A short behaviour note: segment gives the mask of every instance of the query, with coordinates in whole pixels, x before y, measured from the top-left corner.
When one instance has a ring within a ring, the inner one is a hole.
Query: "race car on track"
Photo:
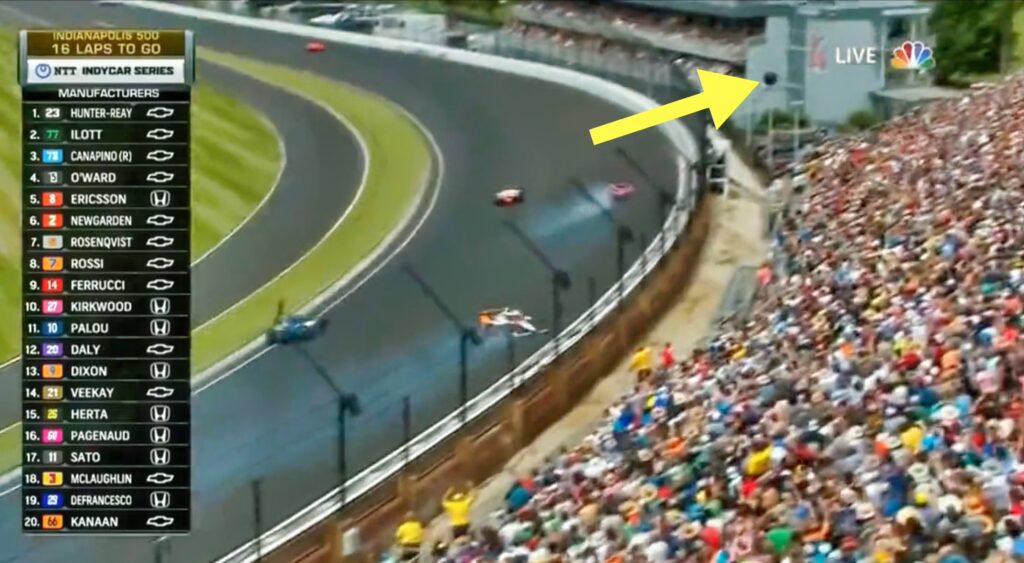
[[[305,48],[307,52],[321,52],[325,50],[325,44],[321,42],[317,41],[311,41],[305,44]]]
[[[278,320],[266,333],[267,344],[287,344],[312,340],[324,332],[327,324],[326,319],[315,319],[297,315],[289,315]]]
[[[521,204],[525,199],[525,193],[523,189],[518,187],[509,186],[495,193],[493,197],[493,204],[499,207],[509,207]]]
[[[633,184],[625,182],[619,182],[617,183],[613,183],[609,185],[609,194],[616,200],[624,200],[629,198],[634,193],[635,189]]]
[[[517,337],[546,333],[548,329],[539,329],[532,323],[532,318],[518,310],[504,307],[484,310],[478,314],[479,323],[482,330],[499,329],[506,328],[510,330],[511,335]]]

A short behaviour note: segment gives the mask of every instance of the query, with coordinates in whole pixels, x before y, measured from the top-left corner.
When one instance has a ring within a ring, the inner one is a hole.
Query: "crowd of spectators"
[[[740,326],[729,326],[685,359],[641,347],[631,363],[641,377],[635,388],[609,409],[607,419],[581,443],[560,452],[509,489],[503,511],[469,526],[453,521],[460,535],[433,552],[442,561],[609,562],[928,562],[949,563],[1024,560],[1024,219],[1024,77],[1018,76],[963,98],[930,105],[887,123],[863,137],[830,140],[814,150],[807,167],[808,188],[804,198],[789,211],[773,241],[773,255],[758,272],[759,288],[754,308]],[[472,499],[459,495],[464,504],[445,505],[463,517]]]
[[[687,78],[695,82],[697,68],[725,74],[738,74],[740,69],[734,65],[720,61],[714,61],[698,57],[666,52],[629,44],[600,36],[520,22],[512,22],[503,28],[502,40],[504,46],[533,51],[535,54],[558,60],[560,64],[579,65],[601,72],[612,72],[637,78],[668,84],[670,80],[669,66],[673,65],[683,70]]]
[[[746,40],[764,32],[763,27],[751,24],[738,25],[746,20],[715,20],[711,18],[692,14],[658,11],[619,4],[604,3],[582,5],[578,2],[541,0],[520,4],[521,9],[564,18],[593,25],[610,25],[625,31],[631,31],[645,36],[658,35],[670,40],[680,38],[707,43],[716,43],[732,46],[742,46]]]

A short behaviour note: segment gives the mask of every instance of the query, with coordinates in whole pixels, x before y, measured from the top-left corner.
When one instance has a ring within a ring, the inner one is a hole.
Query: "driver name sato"
[[[129,494],[120,494],[114,493],[104,494],[82,493],[73,493],[69,495],[68,505],[72,507],[95,507],[99,508],[112,507],[131,507],[133,504],[133,497]]]
[[[132,246],[133,238],[130,234],[125,236],[71,236],[69,242],[69,248],[86,249],[130,249]]]
[[[122,292],[126,290],[127,284],[126,280],[122,278],[97,278],[89,279],[71,278],[68,283],[70,292],[100,292]]]

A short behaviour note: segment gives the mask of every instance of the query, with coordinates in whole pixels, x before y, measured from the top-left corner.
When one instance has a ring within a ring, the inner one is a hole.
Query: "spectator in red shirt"
[[[663,347],[660,353],[661,367],[666,370],[671,369],[675,362],[675,358],[671,343],[666,342]]]

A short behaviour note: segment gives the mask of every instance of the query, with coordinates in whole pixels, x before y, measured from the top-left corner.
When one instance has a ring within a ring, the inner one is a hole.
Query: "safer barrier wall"
[[[468,425],[369,493],[341,510],[338,514],[264,558],[268,563],[323,563],[339,561],[374,561],[391,546],[394,531],[407,511],[415,511],[423,520],[439,515],[441,498],[448,487],[470,482],[478,484],[500,471],[508,460],[564,415],[642,339],[646,331],[687,287],[697,264],[709,229],[713,199],[704,197],[693,215],[686,231],[641,288],[622,304],[619,311],[609,316],[538,376],[526,382],[488,412]],[[359,529],[361,548],[357,554],[342,557],[342,540],[344,533]]]

